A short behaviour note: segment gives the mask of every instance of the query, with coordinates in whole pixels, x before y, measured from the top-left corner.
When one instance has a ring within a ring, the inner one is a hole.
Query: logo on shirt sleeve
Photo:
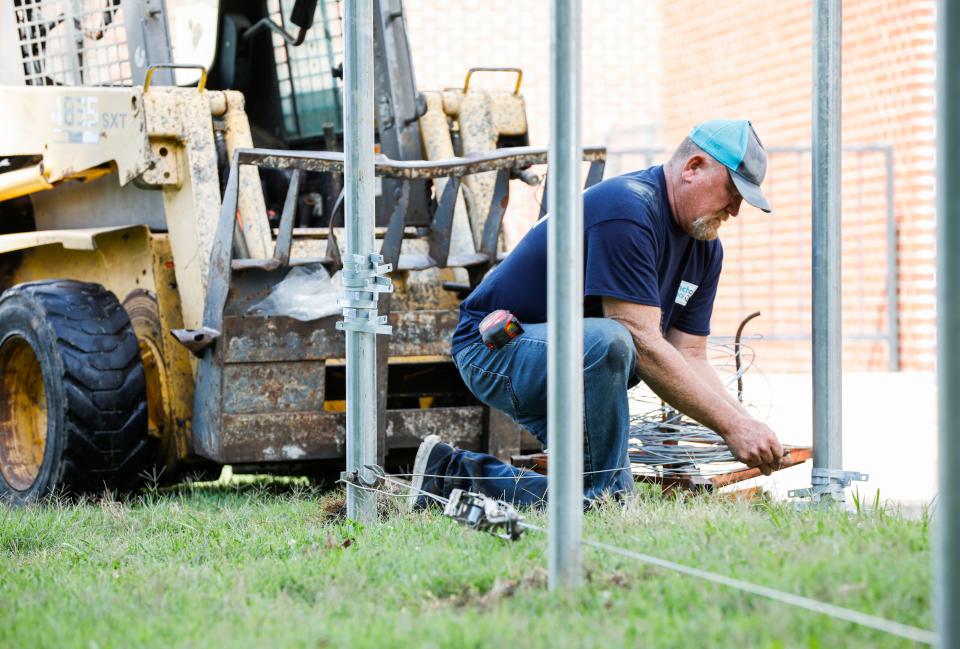
[[[697,289],[698,285],[693,284],[686,281],[682,281],[678,289],[675,300],[675,303],[686,306],[689,300]]]

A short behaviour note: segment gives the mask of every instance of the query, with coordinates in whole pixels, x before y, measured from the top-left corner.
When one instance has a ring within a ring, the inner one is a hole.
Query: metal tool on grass
[[[486,532],[503,539],[514,541],[520,538],[523,532],[523,518],[510,503],[481,494],[460,489],[453,489],[449,499],[418,488],[419,494],[427,497],[442,505],[444,515],[466,526],[479,531]],[[382,488],[389,485],[398,486],[405,490],[415,489],[411,485],[401,481],[376,464],[363,466],[374,477],[368,478],[363,476],[358,470],[341,472],[340,482],[351,485],[365,491],[396,496]]]
[[[522,535],[524,528],[521,524],[523,519],[511,505],[503,501],[491,498],[480,494],[459,489],[453,489],[448,502],[444,509],[444,515],[478,531],[486,531],[506,540],[516,540]]]

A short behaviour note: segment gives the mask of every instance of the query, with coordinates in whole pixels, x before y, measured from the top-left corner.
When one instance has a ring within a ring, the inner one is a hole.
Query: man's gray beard
[[[697,240],[706,241],[712,240],[718,238],[718,230],[710,224],[715,219],[717,215],[704,215],[694,220],[691,229],[691,236]]]

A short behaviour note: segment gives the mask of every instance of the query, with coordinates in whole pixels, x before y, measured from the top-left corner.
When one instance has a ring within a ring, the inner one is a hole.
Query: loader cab
[[[258,146],[303,149],[315,148],[324,143],[325,128],[331,127],[338,139],[342,133],[343,105],[342,97],[343,7],[341,0],[166,0],[166,19],[173,63],[201,65],[209,71],[205,87],[212,90],[239,90],[245,95],[247,113]],[[200,77],[199,70],[176,70],[175,79],[178,86],[195,85]],[[123,28],[120,1],[116,1],[105,22],[116,31]]]
[[[246,99],[246,109],[257,146],[301,149],[330,147],[331,130],[338,143],[341,139],[343,114],[342,93],[342,58],[343,54],[342,5],[338,0],[256,0],[222,0],[219,4],[215,57],[211,60],[208,87],[216,89],[233,89],[241,91]],[[312,10],[312,15],[304,16],[304,12]]]
[[[344,3],[340,0],[220,0],[216,13],[216,45],[210,58],[207,88],[239,90],[245,98],[245,108],[255,147],[279,149],[343,151],[343,35]],[[417,92],[407,38],[401,0],[375,0],[374,5],[376,136],[378,150],[392,159],[418,160],[424,156],[418,119],[427,110],[423,97]],[[301,191],[322,208],[298,212],[297,225],[303,227],[324,227],[340,218],[333,212],[343,179],[310,175]],[[406,205],[407,225],[428,226],[432,209],[429,182],[417,182]],[[400,184],[378,181],[376,207],[378,227],[385,227],[401,199]],[[262,171],[266,202],[278,214],[288,179]]]

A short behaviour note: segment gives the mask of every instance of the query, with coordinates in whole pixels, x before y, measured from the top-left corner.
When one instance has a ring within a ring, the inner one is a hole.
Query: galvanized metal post
[[[899,340],[900,335],[899,316],[899,277],[898,234],[895,214],[894,191],[894,147],[888,144],[885,148],[886,197],[887,206],[886,219],[887,241],[887,281],[886,285],[888,320],[887,326],[888,346],[888,371],[900,371],[900,363]]]
[[[580,138],[580,26],[581,0],[553,0],[551,18],[551,137],[548,158],[550,215],[548,230],[548,445],[551,452],[548,491],[549,539],[548,544],[550,588],[575,588],[581,581],[581,555],[583,479],[583,324],[582,313],[583,291],[583,224],[580,172],[582,149]]]
[[[345,3],[344,38],[344,92],[345,96],[344,127],[345,161],[344,170],[347,255],[367,257],[374,249],[374,88],[373,63],[373,13],[372,0],[350,0]],[[374,333],[354,330],[346,330],[346,458],[348,471],[363,471],[363,465],[376,463],[376,342]],[[376,516],[376,503],[373,494],[348,485],[347,494],[347,516],[355,521],[371,522]]]
[[[812,275],[813,293],[812,318],[813,404],[813,486],[830,484],[833,479],[825,475],[825,471],[840,471],[842,464],[841,405],[842,349],[841,312],[841,51],[841,0],[815,0],[813,14],[813,72],[814,76],[812,150]]]
[[[960,145],[960,56],[960,2],[956,0],[941,0],[938,7],[937,60],[937,248],[938,339],[939,465],[939,491],[935,522],[936,536],[935,555],[935,614],[940,647],[950,649],[960,648],[960,511],[960,382],[960,261],[956,253],[960,248]]]

